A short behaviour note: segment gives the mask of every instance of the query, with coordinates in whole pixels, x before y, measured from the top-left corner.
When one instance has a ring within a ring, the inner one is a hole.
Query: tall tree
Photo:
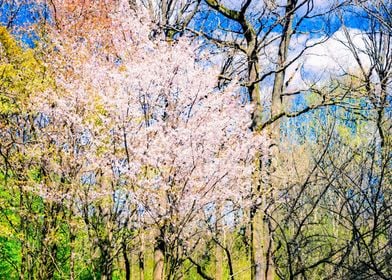
[[[85,223],[95,232],[91,240],[98,240],[97,248],[101,259],[107,262],[113,259],[120,245],[116,234],[121,231],[125,217],[134,211],[141,215],[145,227],[151,229],[156,263],[154,271],[154,279],[174,279],[181,275],[180,267],[195,251],[208,225],[200,223],[207,207],[230,204],[238,208],[245,205],[249,190],[252,155],[256,147],[262,146],[262,138],[246,128],[251,124],[249,110],[244,110],[234,86],[220,93],[214,89],[217,75],[213,69],[205,69],[203,63],[197,64],[193,47],[184,39],[173,45],[149,39],[148,27],[138,11],[139,17],[135,16],[125,0],[110,7],[85,6],[81,11],[73,2],[57,11],[57,20],[62,26],[59,34],[57,27],[53,29],[54,50],[49,54],[56,69],[57,87],[53,92],[48,91],[37,100],[43,113],[49,116],[51,122],[46,131],[58,131],[57,135],[50,133],[56,143],[72,147],[71,143],[64,142],[63,129],[80,143],[75,152],[80,152],[80,171],[74,180],[76,196],[81,202]],[[100,263],[101,276],[110,279],[112,263]],[[74,15],[91,10],[95,14],[80,17]],[[68,31],[77,27],[77,35]],[[116,213],[119,208],[122,214],[119,218]],[[86,181],[81,186],[77,180]],[[89,22],[88,30],[83,29]]]
[[[293,35],[306,29],[307,20],[311,18],[322,18],[338,7],[333,2],[325,8],[320,8],[311,0],[302,1],[290,0],[281,2],[273,1],[241,1],[234,5],[223,1],[205,0],[204,14],[208,14],[205,18],[205,24],[199,24],[202,28],[190,30],[195,34],[203,37],[224,51],[230,50],[231,56],[222,69],[221,80],[230,80],[232,74],[241,76],[241,83],[247,90],[250,102],[254,105],[252,129],[258,133],[265,133],[269,135],[270,147],[269,151],[260,152],[259,157],[265,156],[269,158],[264,165],[257,159],[255,170],[255,179],[253,191],[254,205],[251,210],[251,262],[253,279],[273,279],[272,240],[268,218],[269,205],[273,202],[273,187],[270,177],[276,168],[279,149],[280,133],[280,118],[297,116],[304,112],[289,112],[290,104],[283,102],[285,97],[302,93],[298,91],[286,90],[291,86],[292,78],[296,73],[287,76],[287,69],[296,62],[307,49],[324,42],[328,39],[328,31],[324,30],[320,39],[304,44],[293,53],[289,53]],[[262,92],[259,87],[263,82],[270,81],[272,76],[273,87],[266,97]],[[222,22],[220,33],[209,24],[210,17]],[[274,66],[264,66],[262,61],[266,59],[272,62]],[[268,110],[266,100],[270,104]],[[277,52],[273,52],[276,45]],[[269,115],[266,121],[265,114]]]

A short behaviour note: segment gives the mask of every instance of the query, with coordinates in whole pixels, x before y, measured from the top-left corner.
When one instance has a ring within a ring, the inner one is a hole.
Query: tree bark
[[[139,274],[139,278],[140,280],[144,280],[144,239],[142,235],[141,242],[141,247],[140,251],[138,255],[138,262]]]
[[[154,249],[154,262],[153,279],[156,280],[163,280],[164,278],[165,257],[165,247],[163,237],[159,236],[156,241]]]
[[[224,279],[223,274],[223,252],[221,247],[217,244],[215,246],[216,257],[215,270],[215,279],[218,280],[222,280]]]
[[[125,278],[126,280],[130,280],[131,278],[131,263],[128,256],[127,251],[127,247],[125,243],[123,245],[123,254],[125,269]]]
[[[288,55],[289,46],[293,32],[293,28],[294,12],[297,4],[297,0],[287,0],[285,11],[285,19],[278,54],[278,58],[277,71],[275,75],[272,94],[271,113],[271,117],[278,115],[283,111],[283,102],[282,98],[284,91],[285,71]],[[274,122],[269,129],[268,133],[271,143],[271,147],[269,153],[270,160],[269,158],[266,168],[267,174],[269,178],[267,178],[268,197],[263,197],[263,209],[268,209],[268,204],[274,202],[274,184],[272,178],[272,173],[277,169],[278,162],[280,139],[280,119]],[[258,279],[263,279],[272,280],[275,276],[275,271],[272,256],[272,243],[273,245],[272,234],[269,225],[268,213],[264,213],[262,218],[263,220],[262,231],[264,236],[269,237],[264,239],[264,250],[265,252],[262,265],[264,269],[264,278],[255,278]]]

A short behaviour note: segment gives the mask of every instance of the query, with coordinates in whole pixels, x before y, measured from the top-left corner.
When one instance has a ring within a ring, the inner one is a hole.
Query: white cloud
[[[342,29],[340,29],[334,33],[331,39],[326,42],[311,49],[306,54],[304,64],[305,70],[318,74],[322,74],[326,73],[330,75],[337,75],[342,74],[343,71],[350,72],[356,71],[358,68],[358,64],[354,56],[347,46],[348,41]],[[365,47],[365,41],[363,32],[357,29],[348,29],[348,33],[354,46],[359,50],[359,57],[364,67],[369,67],[369,59],[362,51]]]
[[[221,3],[222,4],[226,7],[230,9],[237,10],[239,10],[241,8],[244,1],[240,0],[222,0]]]
[[[342,28],[334,33],[330,39],[323,43],[315,46],[309,49],[292,65],[286,70],[286,81],[290,80],[286,91],[291,92],[306,89],[307,85],[316,82],[322,83],[327,81],[332,77],[337,77],[345,72],[353,73],[358,72],[358,64],[352,53],[347,46],[347,39]],[[370,60],[362,51],[365,47],[365,41],[363,32],[357,29],[347,29],[348,33],[351,38],[352,42],[358,50],[360,60],[365,69],[369,67]],[[322,38],[309,39],[309,35],[301,35],[293,37],[290,48],[291,58],[298,54],[303,48],[305,44],[309,46],[321,40]],[[302,76],[299,70],[302,70]]]

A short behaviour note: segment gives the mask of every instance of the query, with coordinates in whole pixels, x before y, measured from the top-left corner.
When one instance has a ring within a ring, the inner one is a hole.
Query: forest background
[[[392,279],[391,139],[392,5],[391,0],[102,0],[0,0],[0,279],[253,279]]]

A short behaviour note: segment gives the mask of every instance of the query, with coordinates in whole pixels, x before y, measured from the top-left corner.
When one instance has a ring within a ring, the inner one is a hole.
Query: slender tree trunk
[[[21,248],[21,263],[19,279],[22,280],[26,279],[25,276],[27,270],[28,272],[27,266],[28,264],[25,245],[25,241],[22,241]],[[21,223],[23,223],[22,221]]]
[[[216,255],[215,272],[215,279],[218,280],[222,280],[224,279],[223,274],[223,253],[222,248],[218,245],[216,243],[215,248]]]
[[[228,267],[229,271],[229,279],[234,280],[235,280],[234,270],[233,265],[233,261],[229,248],[228,250],[225,244],[224,247],[225,245],[225,250],[227,258]]]
[[[21,259],[20,272],[19,279],[21,280],[25,279],[25,274],[27,270],[26,268],[27,262],[26,250],[25,246],[26,240],[25,242],[24,237],[21,241]],[[22,234],[24,235],[23,237],[27,236],[26,235],[24,228],[25,230],[25,219],[21,213],[20,216],[20,225],[19,229]],[[19,188],[19,208],[20,210],[22,214],[23,212],[21,211],[23,208],[23,193],[21,188]]]
[[[251,262],[251,280],[263,279],[263,269],[262,262],[263,264],[264,254],[263,241],[265,237],[263,231],[263,217],[261,209],[252,208],[251,213],[251,223],[250,227],[251,233],[251,244],[250,248]]]
[[[154,253],[154,262],[153,279],[156,280],[163,280],[164,278],[165,257],[165,246],[163,238],[160,235],[155,242]]]
[[[277,72],[275,75],[272,94],[271,115],[274,116],[282,111],[282,95],[284,90],[285,70],[284,70],[286,66],[289,46],[293,32],[292,28],[294,16],[294,11],[296,4],[297,0],[287,0],[286,9],[285,14],[286,14],[283,28],[282,35],[279,47],[278,56]],[[279,136],[279,128],[275,125],[276,129],[273,131]],[[278,124],[278,120],[274,123]]]
[[[271,113],[272,118],[282,112],[283,108],[282,95],[284,92],[285,70],[288,54],[288,50],[293,32],[292,28],[294,17],[294,11],[296,6],[297,0],[287,0],[286,4],[285,17],[281,39],[278,52],[278,59],[277,72],[275,75],[272,94]],[[263,209],[268,209],[268,204],[273,203],[275,194],[272,173],[277,169],[278,162],[280,139],[280,120],[278,120],[273,123],[269,129],[268,135],[271,142],[269,154],[270,160],[267,162],[266,171],[268,177],[266,187],[270,189],[266,192],[269,193],[268,197],[263,197]],[[275,270],[272,255],[272,244],[273,246],[272,234],[270,231],[268,213],[264,213],[262,229],[263,235],[267,237],[264,241],[264,248],[265,254],[263,266],[264,270],[264,278],[259,278],[262,279],[273,280],[275,276]]]
[[[75,262],[75,250],[74,245],[75,235],[71,233],[70,242],[70,280],[75,280],[74,268]]]
[[[103,280],[111,280],[112,278],[111,268],[108,272],[108,268],[107,268],[102,272],[101,277],[100,279]]]
[[[223,251],[221,247],[216,241],[215,244],[215,279],[218,280],[222,280],[224,279],[223,272]],[[222,220],[218,218],[221,216],[221,206],[219,205],[217,205],[216,212],[216,216],[215,227],[218,234],[219,230],[221,221]]]
[[[262,154],[258,153],[255,160],[254,180],[252,193],[254,205],[252,207],[250,211],[250,249],[251,279],[254,280],[273,279],[273,272],[271,276],[270,264],[272,264],[272,259],[270,253],[270,241],[272,237],[270,235],[264,214],[264,210],[266,209],[266,195],[269,191],[267,185],[263,184],[261,180],[262,174],[262,162],[261,160]],[[258,129],[262,123],[262,112],[263,112],[260,99],[260,88],[258,83],[252,84],[248,89],[251,97],[251,101],[254,105],[253,122],[252,128],[254,129],[256,133],[260,133]],[[251,51],[248,58],[249,64],[249,81],[257,81],[259,73],[259,62],[256,50],[256,37],[255,37],[247,43]]]
[[[260,153],[256,156],[255,163],[255,167],[253,175],[254,176],[252,192],[253,202],[255,203],[250,210],[250,254],[251,276],[251,280],[261,280],[263,275],[261,263],[264,257],[263,241],[265,237],[262,229],[263,220],[262,209],[258,206],[259,201],[262,197],[261,188],[261,175],[260,171],[261,161],[261,154]],[[250,96],[251,102],[254,106],[252,129],[258,134],[258,128],[262,122],[262,109],[260,97],[260,89],[259,84],[255,82],[258,78],[259,72],[259,63],[256,49],[256,34],[249,29],[247,38],[248,50],[248,54],[249,84],[248,91]]]
[[[123,254],[125,269],[125,278],[126,280],[130,280],[131,278],[131,263],[128,256],[127,251],[127,247],[125,243],[123,245],[122,251],[123,249]]]
[[[107,244],[102,244],[101,247],[101,255],[102,253],[101,260],[101,265],[100,269],[101,273],[101,280],[111,280],[112,278],[112,267],[113,265],[110,250],[110,242],[106,241],[103,241]]]
[[[144,280],[144,265],[145,267],[144,260],[144,244],[142,243],[141,249],[138,255],[138,262],[139,274],[139,278],[140,280]]]
[[[72,212],[73,206],[73,202],[70,206],[70,212],[68,216],[68,222],[70,237],[70,280],[75,280],[75,249],[76,233],[75,235],[76,230],[73,226],[71,222],[73,215],[73,210]]]

